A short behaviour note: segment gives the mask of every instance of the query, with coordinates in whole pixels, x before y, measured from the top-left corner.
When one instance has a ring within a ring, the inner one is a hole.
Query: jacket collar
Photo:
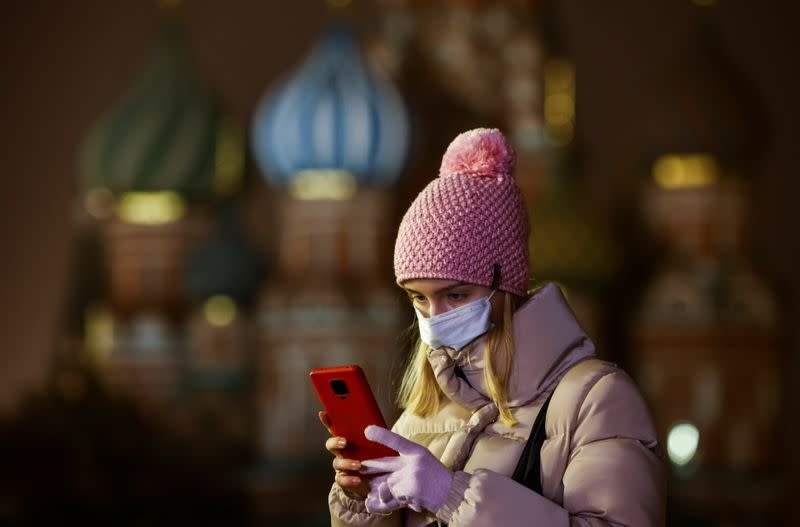
[[[558,286],[550,283],[535,291],[527,302],[516,311],[513,318],[513,328],[515,351],[512,373],[509,380],[509,407],[522,406],[534,400],[541,394],[550,391],[552,385],[574,364],[594,354],[594,346],[578,322]],[[444,348],[429,351],[428,358],[439,385],[448,398],[468,408],[478,408],[490,402],[484,382],[483,371],[486,336],[482,336],[459,352]]]

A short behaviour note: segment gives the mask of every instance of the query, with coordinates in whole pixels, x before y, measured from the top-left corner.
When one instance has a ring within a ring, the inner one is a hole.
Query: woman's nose
[[[450,310],[452,308],[443,301],[431,301],[430,306],[430,310],[428,316],[431,317],[442,314]]]

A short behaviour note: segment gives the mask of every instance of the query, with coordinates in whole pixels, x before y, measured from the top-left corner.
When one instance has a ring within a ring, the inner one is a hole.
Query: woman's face
[[[489,295],[493,291],[489,287],[452,280],[438,279],[414,279],[403,282],[402,287],[406,291],[413,306],[420,311],[425,318],[436,316]],[[496,323],[502,315],[502,306],[503,292],[499,291],[491,298],[492,308],[491,320]]]

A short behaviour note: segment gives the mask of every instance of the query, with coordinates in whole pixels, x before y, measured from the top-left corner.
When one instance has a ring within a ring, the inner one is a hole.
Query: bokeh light
[[[677,424],[670,430],[667,436],[667,449],[670,460],[675,464],[679,466],[685,466],[694,459],[698,449],[700,434],[698,428],[690,423],[686,422]]]
[[[204,304],[204,313],[207,320],[212,326],[222,327],[230,325],[235,319],[237,315],[237,308],[235,303],[229,296],[221,295],[216,295],[208,299]]]

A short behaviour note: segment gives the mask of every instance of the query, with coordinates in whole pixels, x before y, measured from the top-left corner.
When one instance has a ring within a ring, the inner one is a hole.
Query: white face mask
[[[433,349],[445,347],[458,351],[493,327],[493,325],[489,319],[492,308],[490,300],[496,291],[492,291],[490,295],[433,317],[427,318],[415,307],[421,340]]]

